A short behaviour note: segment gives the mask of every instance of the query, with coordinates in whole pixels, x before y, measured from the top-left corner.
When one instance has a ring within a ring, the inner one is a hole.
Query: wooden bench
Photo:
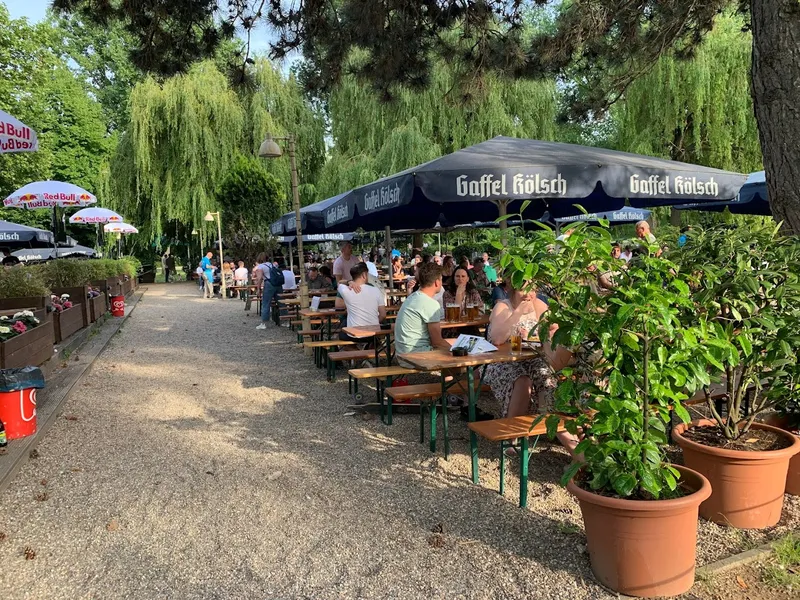
[[[436,443],[437,399],[441,402],[445,448],[445,459],[449,455],[448,422],[446,400],[446,395],[443,391],[441,383],[431,383],[385,388],[385,394],[387,401],[387,424],[391,424],[392,407],[394,402],[405,403],[417,399],[420,403],[420,443],[424,443],[425,415],[426,409],[429,414],[430,430],[430,452],[436,452]]]
[[[335,340],[324,340],[303,342],[303,346],[314,350],[315,363],[318,368],[321,368],[328,365],[328,356],[330,348],[337,348],[343,346],[354,346],[355,342],[333,339]]]
[[[368,360],[375,357],[374,351],[369,349],[364,350],[353,350],[332,352],[328,352],[327,357],[327,377],[328,381],[334,382],[336,378],[336,364],[340,362],[362,360]]]
[[[520,455],[520,494],[519,507],[525,507],[527,503],[529,451],[529,438],[534,437],[534,449],[539,436],[547,433],[545,418],[550,415],[525,415],[516,417],[472,422],[467,425],[471,432],[470,438],[472,455],[477,457],[477,437],[479,436],[493,442],[500,442],[500,481],[499,494],[504,495],[505,455],[506,448],[516,447]],[[477,470],[477,460],[472,460],[473,470],[472,475],[473,483],[478,484],[480,479]],[[565,431],[564,419],[570,417],[565,417],[560,420],[557,431]],[[535,421],[542,419],[534,426]]]
[[[385,415],[385,406],[384,389],[391,387],[394,378],[401,377],[410,374],[418,373],[419,371],[398,366],[380,366],[372,368],[357,368],[348,370],[349,382],[349,392],[355,396],[356,402],[360,402],[362,398],[362,394],[358,391],[358,382],[362,379],[376,379],[376,394],[377,402],[380,406],[381,420],[388,425],[392,425],[392,418],[391,405],[389,405],[388,418]]]

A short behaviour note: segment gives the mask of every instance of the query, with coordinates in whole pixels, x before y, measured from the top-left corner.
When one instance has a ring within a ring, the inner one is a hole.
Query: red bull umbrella
[[[4,199],[3,204],[6,207],[33,209],[62,207],[84,207],[97,202],[96,197],[79,186],[69,183],[50,180],[30,183],[17,190]]]
[[[111,210],[99,207],[88,207],[80,210],[69,217],[70,224],[94,224],[117,223],[122,223],[124,220],[122,216]]]
[[[0,154],[16,152],[33,152],[38,150],[38,140],[36,132],[23,123],[0,109]]]

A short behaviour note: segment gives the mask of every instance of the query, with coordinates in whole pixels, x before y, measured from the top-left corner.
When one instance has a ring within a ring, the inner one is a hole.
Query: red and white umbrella
[[[109,223],[104,226],[104,231],[107,233],[112,233],[131,234],[138,233],[138,229],[132,225],[122,222],[124,223]]]
[[[68,218],[71,224],[89,224],[112,223],[120,223],[124,220],[122,216],[111,210],[99,207],[90,207],[79,210]]]
[[[31,209],[62,207],[83,207],[97,202],[97,197],[80,187],[70,183],[49,180],[30,183],[17,190],[4,199],[4,206]]]
[[[15,152],[33,152],[38,150],[38,140],[36,132],[22,122],[0,109],[0,154]]]

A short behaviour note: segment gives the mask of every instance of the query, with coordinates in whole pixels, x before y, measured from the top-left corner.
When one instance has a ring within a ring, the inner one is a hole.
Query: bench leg
[[[500,446],[500,476],[499,493],[501,496],[504,495],[505,485],[504,486],[505,470],[505,458],[506,442],[501,439]]]
[[[353,392],[354,394],[358,394],[358,379],[354,379],[353,382]]]
[[[430,403],[430,452],[436,452],[436,441],[437,411],[437,404],[435,401]]]
[[[353,394],[353,380],[352,376],[348,373],[348,394],[352,396]]]
[[[443,425],[444,443],[444,455],[446,461],[449,457],[449,446],[448,423],[448,410],[446,396],[445,394],[442,394],[441,399]]]
[[[528,437],[523,437],[518,440],[521,446],[520,467],[520,496],[519,505],[521,508],[525,508],[527,504],[528,482],[528,473],[529,451]]]
[[[420,403],[420,443],[424,443],[424,426],[425,412],[426,406],[422,403]]]

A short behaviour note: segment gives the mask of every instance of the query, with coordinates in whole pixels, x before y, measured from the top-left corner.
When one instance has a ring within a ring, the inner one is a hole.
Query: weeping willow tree
[[[323,169],[318,186],[321,197],[327,197],[392,173],[499,135],[551,140],[556,138],[556,92],[554,83],[504,79],[493,75],[464,78],[453,64],[438,61],[433,69],[429,86],[420,92],[397,87],[389,102],[377,95],[372,87],[348,76],[331,92],[328,102],[331,135],[334,146],[329,160]]]
[[[638,79],[629,87],[622,102],[618,103],[612,112],[614,133],[612,143],[617,149],[741,172],[750,172],[761,168],[762,158],[750,91],[751,35],[742,31],[744,23],[739,15],[722,14],[691,60],[679,60],[672,56],[663,56],[651,71]]]
[[[318,200],[316,183],[326,158],[325,139],[325,123],[321,111],[314,109],[304,97],[300,87],[292,75],[287,79],[269,60],[257,59],[252,70],[253,91],[244,97],[244,103],[247,108],[247,151],[256,154],[267,132],[277,136],[284,136],[290,133],[296,137],[296,157],[301,201],[304,206]],[[289,157],[268,160],[265,165],[268,171],[283,183],[287,192],[286,197],[291,203],[291,177]]]
[[[130,97],[131,120],[114,155],[102,173],[99,192],[114,208],[139,227],[141,233],[149,239],[159,239],[162,235],[188,237],[193,228],[199,232],[201,244],[216,235],[214,226],[202,220],[205,212],[219,210],[217,191],[238,155],[255,156],[266,131],[279,136],[291,131],[297,138],[297,157],[302,193],[316,197],[314,183],[324,160],[324,121],[303,98],[301,91],[293,79],[284,77],[267,60],[259,59],[253,67],[254,87],[237,92],[231,89],[227,80],[212,60],[196,64],[184,75],[177,75],[161,83],[149,78],[135,86]],[[290,166],[287,158],[262,161],[264,169],[275,176],[283,188],[285,197],[290,198]]]

